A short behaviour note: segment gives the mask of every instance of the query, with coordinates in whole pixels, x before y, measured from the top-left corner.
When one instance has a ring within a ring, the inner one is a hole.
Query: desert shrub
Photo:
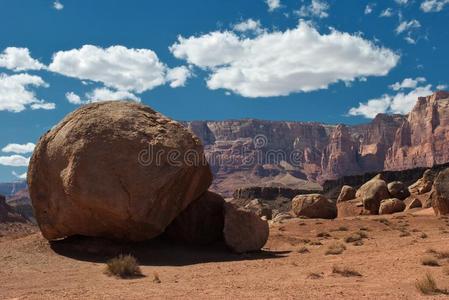
[[[341,226],[339,227],[332,230],[333,231],[348,231],[348,228],[345,226]]]
[[[321,245],[323,244],[319,241],[312,241],[308,244],[311,245]]]
[[[399,236],[400,237],[406,237],[411,235],[410,232],[406,231],[402,231]]]
[[[322,275],[318,273],[312,272],[310,272],[307,277],[307,278],[314,279],[318,279],[322,278]]]
[[[439,266],[439,265],[438,261],[434,258],[430,256],[426,256],[421,259],[421,263],[422,265],[431,266]]]
[[[415,283],[415,286],[422,294],[427,295],[433,295],[437,294],[441,292],[438,288],[436,283],[434,279],[431,274],[427,273],[424,278],[423,278],[419,280]]]
[[[342,275],[340,276],[349,277],[358,277],[362,276],[359,272],[349,267],[345,266],[343,267],[333,266],[332,273]]]
[[[362,239],[367,238],[368,238],[368,234],[366,232],[362,231],[359,231],[355,233],[359,235],[360,235]]]
[[[428,235],[427,234],[423,232],[423,233],[420,234],[420,238],[424,239],[428,237]]]
[[[129,255],[120,255],[117,257],[112,259],[107,262],[106,273],[107,274],[112,276],[116,276],[122,278],[127,278],[131,277],[142,276],[140,268],[137,261],[133,256]]]
[[[339,242],[335,242],[329,245],[327,251],[324,253],[327,255],[337,255],[343,253],[344,250],[346,250],[346,246],[343,244]]]
[[[326,232],[325,232],[321,232],[316,235],[317,237],[328,238],[332,236],[328,233]]]
[[[362,238],[359,234],[355,233],[353,234],[352,234],[348,236],[344,239],[346,243],[350,243],[362,240]]]
[[[364,244],[363,240],[361,240],[354,242],[353,245],[356,246],[360,246],[364,245]]]
[[[385,218],[379,218],[374,220],[384,224],[385,225],[389,226],[391,224],[389,220]]]
[[[360,229],[358,230],[363,231],[369,231],[371,230],[367,227],[360,227]]]
[[[308,253],[310,252],[308,248],[306,247],[302,247],[298,249],[298,253],[305,254],[303,253]]]

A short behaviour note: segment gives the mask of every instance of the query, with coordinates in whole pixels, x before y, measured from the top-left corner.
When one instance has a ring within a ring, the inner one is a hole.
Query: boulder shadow
[[[291,251],[273,251],[263,250],[241,254],[232,253],[222,241],[211,245],[191,245],[172,241],[163,236],[144,242],[134,242],[134,243],[114,241],[105,239],[80,236],[73,236],[61,240],[49,242],[51,249],[60,255],[72,258],[77,260],[101,263],[106,263],[108,260],[121,254],[130,254],[134,256],[142,266],[184,266],[212,262],[219,262],[270,259],[275,259],[284,257]]]

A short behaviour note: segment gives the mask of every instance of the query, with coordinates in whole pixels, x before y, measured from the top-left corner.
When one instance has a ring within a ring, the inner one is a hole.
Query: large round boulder
[[[449,214],[449,167],[439,173],[434,182],[431,195],[432,206],[437,216],[438,215],[442,215]]]
[[[167,227],[166,232],[167,236],[176,241],[182,241],[193,244],[209,244],[223,239],[224,215],[224,208],[225,200],[218,194],[209,191],[205,193],[198,199],[193,202]]]
[[[337,199],[337,203],[340,202],[345,201],[352,200],[356,198],[356,189],[353,188],[353,187],[346,185],[345,184],[342,188],[340,193]]]
[[[269,226],[267,221],[261,218],[252,212],[241,208],[239,208],[230,203],[225,203],[224,227],[223,232],[225,243],[231,250],[237,253],[241,253],[254,251],[258,251],[264,246],[268,239],[269,235]]]
[[[396,198],[392,198],[390,199],[385,199],[381,201],[379,209],[379,214],[391,214],[404,211],[406,207],[405,203],[401,200]]]
[[[359,188],[356,194],[356,198],[361,198],[363,202],[364,209],[370,212],[370,214],[378,214],[380,203],[382,200],[390,198],[390,195],[385,181],[376,176],[374,178],[367,182]]]
[[[68,115],[56,126],[41,137],[32,156],[29,167],[28,180],[29,189],[38,224],[45,238],[52,240],[74,235],[82,235],[136,241],[152,238],[162,233],[175,217],[191,203],[207,191],[212,179],[209,167],[204,158],[202,143],[179,123],[169,119],[148,107],[134,102],[116,101],[109,101],[86,105]]]
[[[299,195],[292,199],[292,209],[293,213],[297,216],[304,216],[310,218],[315,218],[332,219],[337,217],[337,211],[336,204],[332,201],[320,194],[309,194],[305,195]]]
[[[403,200],[410,196],[410,193],[406,185],[400,181],[393,181],[388,184],[387,187],[391,197]]]

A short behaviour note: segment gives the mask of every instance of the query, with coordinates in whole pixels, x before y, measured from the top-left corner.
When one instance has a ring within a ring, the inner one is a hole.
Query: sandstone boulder
[[[271,208],[263,203],[258,199],[255,199],[250,201],[246,206],[245,204],[245,208],[253,212],[260,217],[264,217],[268,220],[272,220],[273,211]]]
[[[355,199],[336,203],[337,211],[337,217],[340,218],[351,217],[370,214],[369,213],[369,212],[364,209],[362,199],[358,198]]]
[[[379,177],[381,176],[378,175],[361,186],[358,190],[356,194],[356,198],[361,198],[363,202],[364,209],[368,211],[372,214],[378,214],[380,203],[382,200],[390,198],[390,194],[389,194],[386,182]]]
[[[434,170],[430,169],[427,169],[423,174],[422,178],[418,179],[415,183],[409,186],[409,192],[416,195],[421,195],[430,192],[432,188],[433,183],[438,172]]]
[[[413,196],[411,196],[404,200],[404,204],[406,205],[405,211],[415,208],[421,208],[422,206],[422,205],[421,201],[417,198]]]
[[[431,196],[432,202],[432,206],[434,210],[436,215],[442,215],[449,214],[449,168],[440,172],[436,178],[433,185]]]
[[[110,101],[86,105],[68,115],[56,126],[40,138],[30,161],[28,179],[29,190],[38,223],[44,237],[51,240],[77,235],[93,236],[135,241],[148,239],[161,234],[180,212],[207,191],[212,179],[209,167],[205,161],[201,142],[179,123],[171,120],[148,107],[134,102],[116,101]]]
[[[391,197],[396,198],[402,200],[406,199],[409,195],[410,197],[410,193],[406,185],[403,183],[399,181],[392,181],[394,182],[390,182],[387,186],[389,192],[391,196]]]
[[[405,210],[406,206],[403,201],[396,198],[392,198],[390,199],[385,199],[381,201],[379,209],[379,214],[391,214],[404,211]]]
[[[293,213],[297,216],[303,216],[311,218],[317,218],[332,219],[337,217],[337,211],[336,204],[322,195],[320,194],[310,194],[306,195],[299,195],[292,199],[292,209]]]
[[[182,241],[193,244],[209,244],[223,239],[224,215],[224,206],[225,200],[220,195],[208,191],[201,196],[201,197],[190,204],[166,229],[166,233],[169,238],[178,241]]]
[[[337,200],[337,202],[347,201],[350,200],[355,199],[356,195],[356,189],[353,188],[353,187],[346,185],[345,184],[342,188]]]
[[[237,253],[241,253],[254,251],[258,251],[264,246],[268,239],[269,233],[268,221],[262,219],[252,212],[237,207],[230,203],[225,203],[224,227],[223,232],[225,243],[231,250]]]

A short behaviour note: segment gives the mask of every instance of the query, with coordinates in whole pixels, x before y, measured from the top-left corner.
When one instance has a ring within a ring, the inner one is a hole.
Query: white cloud
[[[19,179],[25,180],[27,177],[27,172],[20,174],[19,174],[14,171],[13,170],[12,175]]]
[[[419,83],[423,83],[427,81],[426,80],[424,77],[418,77],[414,79],[412,78],[406,78],[401,82],[397,82],[389,86],[389,87],[395,91],[398,91],[404,89],[412,89],[416,88],[419,84]]]
[[[53,6],[56,10],[61,10],[65,7],[64,6],[59,0],[55,0],[57,1],[54,1]]]
[[[210,76],[207,80],[207,86],[211,89],[226,89],[246,97],[266,97],[287,95],[294,92],[307,92],[327,88],[329,84],[341,81],[351,81],[361,77],[386,75],[398,62],[399,56],[390,50],[385,48],[379,47],[357,35],[353,35],[333,30],[328,34],[321,34],[310,24],[300,20],[298,27],[284,32],[277,31],[263,34],[253,38],[242,38],[231,32],[213,32],[197,37],[193,36],[188,38],[178,37],[177,43],[173,44],[170,49],[174,56],[206,70],[210,72]]]
[[[234,25],[233,28],[235,31],[242,32],[253,32],[257,34],[259,34],[263,32],[260,21],[259,20],[247,19],[247,20]]]
[[[268,9],[270,12],[275,10],[281,7],[281,5],[280,0],[266,0],[266,4],[268,5]]]
[[[368,4],[367,4],[364,11],[364,14],[367,15],[372,13],[374,9],[375,4],[370,4],[372,3]]]
[[[422,2],[420,6],[421,10],[427,13],[432,12],[438,12],[442,11],[447,4],[449,4],[449,0],[426,0]]]
[[[31,86],[38,87],[48,87],[48,85],[41,77],[24,73],[14,75],[0,74],[0,111],[5,110],[15,112],[19,112],[25,110],[29,106],[33,109],[51,109],[55,107],[55,103],[48,103],[43,100],[37,99],[34,91],[30,89]]]
[[[26,48],[8,47],[0,54],[0,66],[8,69],[16,71],[35,70],[39,70],[45,68],[45,66],[35,59],[31,57],[29,49]]]
[[[97,88],[92,91],[85,94],[85,100],[81,100],[81,97],[76,94],[72,92],[68,92],[65,96],[70,103],[78,105],[82,104],[98,102],[106,101],[131,100],[135,101],[140,103],[140,98],[133,94],[129,92],[125,91],[119,91],[121,90],[116,91],[106,88]]]
[[[409,2],[409,0],[395,0],[396,3],[400,5],[407,5]]]
[[[369,100],[365,103],[359,103],[358,107],[351,108],[348,113],[349,115],[356,116],[363,116],[367,118],[374,118],[377,114],[382,113],[389,113],[406,114],[410,112],[414,106],[418,98],[418,97],[427,96],[432,94],[432,87],[430,84],[425,86],[416,88],[408,93],[401,92],[395,95],[390,95],[386,94],[379,98]]]
[[[404,39],[407,43],[412,44],[416,44],[416,40],[410,36],[406,36],[405,38],[404,36]]]
[[[91,45],[85,45],[79,49],[74,49],[66,51],[60,51],[54,54],[53,60],[49,67],[51,71],[83,80],[89,80],[103,83],[108,87],[123,90],[131,91],[140,93],[164,84],[166,81],[165,76],[167,68],[158,58],[156,54],[152,50],[146,49],[131,49],[121,46],[112,46],[105,49]]]
[[[389,17],[393,16],[393,10],[390,8],[389,8],[385,9],[385,10],[381,12],[380,17]]]
[[[420,22],[414,19],[407,22],[408,21],[402,21],[395,30],[396,32],[396,34],[400,34],[406,31],[408,31],[414,29],[420,28],[421,26]]]
[[[438,90],[446,90],[448,89],[448,85],[446,84],[439,84],[441,85],[437,85],[436,88]]]
[[[185,86],[186,81],[190,76],[191,78],[192,74],[188,67],[182,66],[180,67],[176,67],[169,70],[168,71],[166,77],[167,81],[169,81],[172,88],[175,88]]]
[[[296,13],[300,16],[303,17],[311,17],[326,18],[330,15],[328,13],[329,5],[328,3],[322,0],[312,0],[310,4],[301,6],[300,10],[295,12]]]
[[[27,158],[23,156],[14,154],[16,155],[6,156],[0,156],[0,165],[16,167],[24,167],[28,166],[30,158]]]
[[[19,144],[13,143],[6,145],[3,149],[2,147],[2,151],[7,153],[10,152],[21,154],[33,152],[35,145],[35,144],[30,142],[25,144]]]

